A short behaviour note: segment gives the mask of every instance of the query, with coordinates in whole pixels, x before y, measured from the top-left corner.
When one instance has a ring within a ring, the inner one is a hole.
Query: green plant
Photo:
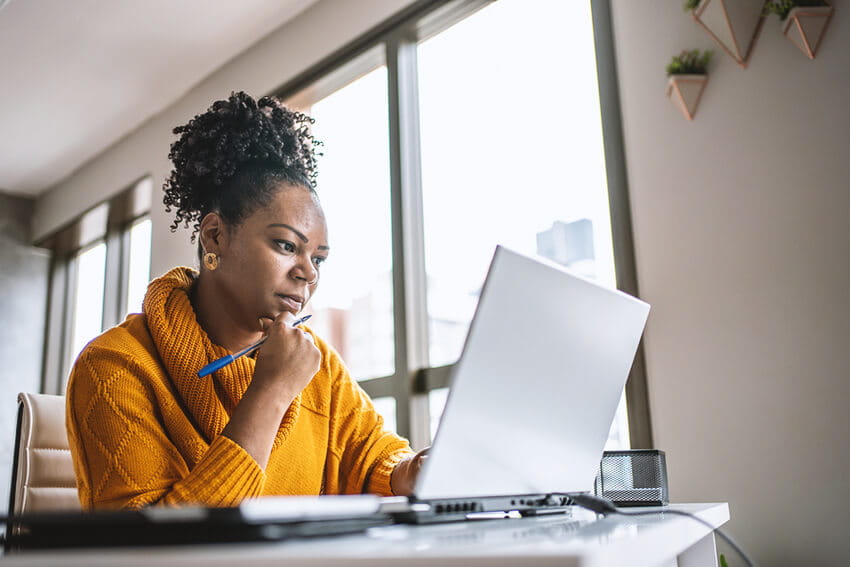
[[[721,553],[719,557],[720,567],[728,567],[728,564],[724,555],[722,554]]]
[[[714,52],[711,50],[702,51],[698,49],[692,50],[684,50],[678,55],[673,56],[671,60],[666,67],[666,71],[667,75],[687,74],[706,74],[708,65],[713,56]]]
[[[827,4],[822,0],[770,0],[764,5],[763,15],[775,14],[779,16],[781,20],[785,20],[789,14],[790,10],[796,7],[810,6],[822,6]]]
[[[700,2],[700,0],[686,0],[683,5],[683,9],[686,11],[691,11],[695,9],[696,9]]]

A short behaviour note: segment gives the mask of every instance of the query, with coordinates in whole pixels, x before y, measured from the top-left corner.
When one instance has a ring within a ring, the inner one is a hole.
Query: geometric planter
[[[810,59],[814,59],[824,33],[833,13],[833,7],[828,4],[824,6],[816,6],[796,7],[791,9],[782,27],[783,34],[803,51]]]
[[[745,69],[764,19],[763,14],[764,0],[702,0],[692,12],[692,17],[735,62]]]
[[[671,75],[668,80],[667,95],[676,107],[678,107],[689,121],[693,120],[695,114],[700,100],[708,80],[708,75],[704,74],[681,74],[679,75]]]

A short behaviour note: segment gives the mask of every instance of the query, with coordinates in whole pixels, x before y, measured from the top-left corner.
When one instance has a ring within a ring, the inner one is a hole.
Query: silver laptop
[[[509,509],[529,512],[569,505],[568,494],[591,491],[603,450],[649,311],[649,305],[622,292],[590,282],[545,259],[527,256],[499,246],[495,252],[460,359],[453,369],[449,396],[433,445],[415,486],[413,502],[428,503],[428,513],[419,514],[419,521],[445,521],[450,516],[463,517],[470,513]]]

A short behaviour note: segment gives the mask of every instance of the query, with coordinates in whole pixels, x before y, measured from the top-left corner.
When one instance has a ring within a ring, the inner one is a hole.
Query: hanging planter
[[[708,80],[707,67],[713,55],[711,50],[702,52],[696,49],[689,51],[684,51],[672,58],[666,69],[668,77],[667,96],[689,121],[693,119]]]
[[[684,5],[685,10],[690,10],[692,17],[727,54],[742,68],[746,68],[748,60],[751,54],[764,19],[764,0],[687,0]]]
[[[782,33],[808,57],[814,59],[834,10],[827,0],[771,0],[765,6],[765,12],[777,14],[782,21]]]

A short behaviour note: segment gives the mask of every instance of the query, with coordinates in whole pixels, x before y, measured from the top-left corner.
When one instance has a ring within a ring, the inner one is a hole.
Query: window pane
[[[76,268],[75,296],[72,303],[72,311],[71,348],[69,362],[73,363],[85,345],[102,332],[106,247],[105,243],[100,243],[79,253],[75,258]]]
[[[625,391],[624,391],[619,403],[605,446],[605,450],[617,450],[628,449],[630,446],[628,421],[627,416]]]
[[[142,309],[142,303],[149,281],[151,242],[151,219],[145,219],[134,224],[129,230],[129,265],[127,299],[124,316],[128,313],[139,313]]]
[[[396,411],[396,399],[393,397],[380,397],[372,400],[374,406],[376,410],[384,419],[384,429],[393,432],[397,432]]]
[[[450,364],[458,359],[495,244],[502,244],[522,252],[542,254],[585,276],[614,288],[615,280],[590,4],[547,0],[503,0],[489,5],[458,24],[420,44],[418,52],[420,96],[423,195],[431,367]]]
[[[440,420],[446,404],[449,391],[449,388],[437,388],[428,392],[429,412],[430,417],[429,422],[430,438],[433,443]]]
[[[312,105],[307,111],[316,119],[313,133],[322,143],[317,190],[327,219],[331,252],[322,269],[321,283],[311,304],[315,315],[309,324],[339,352],[354,376],[360,380],[394,374],[394,348],[389,166],[386,67],[381,66]]]

